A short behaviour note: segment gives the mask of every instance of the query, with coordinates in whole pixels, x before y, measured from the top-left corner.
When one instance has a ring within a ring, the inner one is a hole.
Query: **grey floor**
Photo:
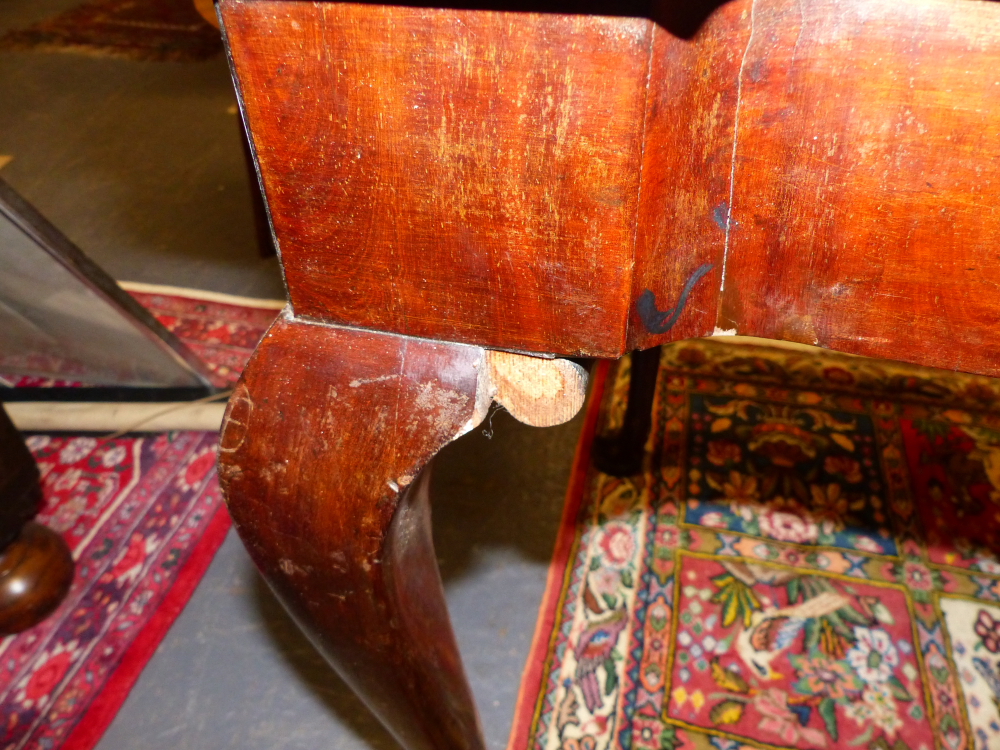
[[[13,156],[0,175],[117,279],[186,286],[257,297],[283,297],[277,262],[259,258],[255,242],[247,178],[228,73],[223,58],[195,64],[146,63],[72,54],[0,51],[0,156]],[[231,533],[191,601],[158,650],[99,746],[101,750],[234,747],[243,750],[282,748],[363,750],[395,747],[393,741],[314,653],[259,579],[237,539]],[[491,750],[504,747],[542,592],[580,421],[544,430],[523,427],[501,412],[493,418],[491,439],[479,428],[447,448],[436,462],[433,486],[435,539],[456,630]],[[78,0],[3,0],[0,4],[0,31],[21,27],[76,4]]]

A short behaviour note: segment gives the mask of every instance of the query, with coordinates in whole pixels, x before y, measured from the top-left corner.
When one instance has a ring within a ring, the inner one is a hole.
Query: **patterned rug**
[[[597,371],[598,395],[588,415],[560,536],[512,735],[510,750],[648,750],[769,748],[899,750],[1000,749],[1000,382],[857,358],[693,340],[664,348],[643,474],[620,480],[588,469],[593,432],[611,432],[620,424],[627,387],[627,365]]]
[[[223,50],[220,32],[203,18],[190,0],[94,0],[36,24],[26,29],[12,31],[0,38],[0,49],[71,52],[151,61],[196,62],[216,56]]]
[[[37,520],[64,535],[77,563],[75,580],[67,598],[50,618],[29,631],[0,640],[0,749],[88,750],[97,743],[164,635],[192,594],[229,528],[215,473],[217,433],[175,432],[104,440],[96,436],[32,435],[26,439],[42,473],[45,505]],[[276,309],[241,306],[171,295],[135,293],[135,297],[211,365],[219,386],[234,383],[260,337],[277,314]]]

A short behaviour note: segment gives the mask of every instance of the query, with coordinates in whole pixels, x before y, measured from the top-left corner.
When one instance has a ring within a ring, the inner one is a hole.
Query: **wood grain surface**
[[[222,438],[220,472],[235,524],[266,578],[306,632],[408,750],[482,750],[482,739],[444,607],[426,520],[425,464],[438,449],[480,417],[502,381],[530,422],[562,419],[583,387],[558,365],[527,368],[469,344],[512,351],[609,357],[691,336],[727,333],[780,339],[1000,376],[1000,3],[975,0],[746,0],[696,2],[683,12],[663,1],[645,18],[437,9],[279,0],[221,0],[220,10],[241,103],[258,163],[292,305],[262,342],[233,398]],[[555,395],[566,406],[542,411],[521,397],[535,390]],[[606,457],[615,465],[624,448],[610,445]],[[636,416],[631,435],[644,436],[645,423]]]
[[[748,7],[751,35],[743,54],[737,139],[733,163],[733,222],[728,237],[728,260],[718,326],[752,335],[796,341],[862,354],[988,374],[1000,374],[1000,11],[997,2],[936,0],[760,1]]]
[[[628,349],[647,348],[655,342],[705,335],[714,330],[724,253],[725,225],[728,215],[732,144],[737,92],[732,84],[738,77],[742,50],[749,33],[739,3],[729,3],[714,11],[693,41],[682,39],[656,25],[652,50],[642,173],[642,199],[637,217],[636,259],[630,310]],[[694,272],[707,263],[711,268],[695,287],[670,330],[657,337],[644,326],[635,303],[649,289],[661,310],[676,308],[680,292]]]
[[[635,296],[652,289],[668,309],[691,270],[705,262],[714,264],[704,288],[689,298],[689,314],[665,335],[650,334],[633,313],[630,344],[638,348],[715,330],[811,344],[849,352],[994,375],[1000,374],[1000,112],[1000,3],[941,0],[848,0],[736,0],[717,9],[689,42],[657,29],[642,184],[658,179],[641,204]],[[660,100],[676,105],[666,118]]]
[[[68,546],[58,533],[40,524],[30,521],[21,528],[17,538],[0,550],[0,636],[21,632],[37,624],[54,611],[64,599],[73,581],[75,565]]]
[[[483,349],[307,323],[280,317],[267,334],[250,361],[230,402],[220,440],[219,475],[234,523],[256,566],[305,633],[407,750],[484,750],[481,732],[448,617],[429,528],[427,500],[419,478],[428,461],[443,446],[482,419],[487,405],[478,402],[479,373],[486,367]]]
[[[486,370],[491,398],[519,421],[528,425],[542,427],[553,426],[567,422],[577,414],[584,404],[588,379],[586,370],[578,364],[564,359],[546,359],[507,352],[486,350]]]
[[[967,0],[734,0],[700,14],[690,33],[679,33],[664,3],[647,18],[497,12],[265,0],[223,0],[221,5],[246,119],[253,137],[295,313],[303,317],[509,350],[612,357],[675,339],[727,331],[983,373],[1000,375],[1000,252],[1000,3]]]

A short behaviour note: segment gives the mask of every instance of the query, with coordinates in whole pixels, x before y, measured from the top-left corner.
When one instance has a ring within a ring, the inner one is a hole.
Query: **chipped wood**
[[[587,372],[577,364],[564,359],[545,359],[507,352],[490,350],[486,352],[488,375],[493,400],[505,407],[514,417],[525,424],[541,427],[552,426],[564,423],[577,414],[586,399]]]

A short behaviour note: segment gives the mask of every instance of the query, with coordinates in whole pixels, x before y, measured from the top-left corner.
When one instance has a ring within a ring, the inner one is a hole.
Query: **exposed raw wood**
[[[546,359],[499,351],[487,351],[486,358],[493,400],[502,405],[519,421],[534,426],[543,427],[561,424],[575,416],[582,406],[586,395],[587,375],[585,370],[577,364],[563,359]]]

